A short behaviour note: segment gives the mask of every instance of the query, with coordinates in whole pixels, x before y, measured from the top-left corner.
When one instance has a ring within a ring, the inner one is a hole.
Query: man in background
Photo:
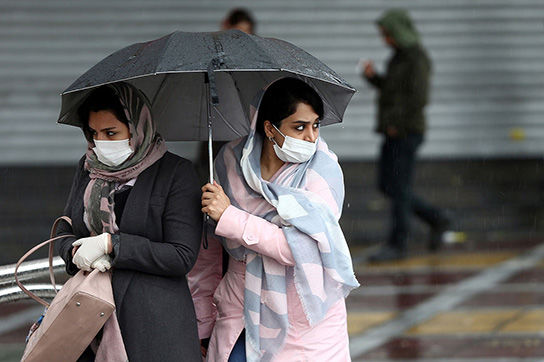
[[[420,41],[420,37],[407,12],[398,8],[386,12],[377,22],[384,42],[393,49],[393,54],[388,63],[386,73],[381,75],[375,71],[372,61],[364,62],[364,78],[377,89],[377,132],[384,136],[379,161],[378,179],[379,189],[391,200],[392,216],[391,228],[386,245],[370,256],[369,260],[375,262],[399,259],[405,257],[409,230],[409,216],[413,212],[431,226],[431,233],[428,248],[433,251],[439,248],[443,234],[449,226],[450,222],[442,212],[415,195],[412,190],[412,177],[415,164],[416,152],[423,142],[426,129],[424,109],[428,102],[431,70],[431,62]]]
[[[248,34],[255,34],[256,26],[255,20],[252,15],[247,9],[241,8],[233,8],[228,14],[223,21],[221,25],[222,30],[233,29],[237,29],[242,31]]]

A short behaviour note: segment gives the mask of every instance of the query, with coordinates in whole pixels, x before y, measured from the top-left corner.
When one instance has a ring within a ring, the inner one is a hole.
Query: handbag
[[[51,282],[56,292],[55,280],[52,265],[54,240],[75,235],[64,235],[55,237],[56,229],[59,222],[63,220],[71,224],[70,218],[64,216],[56,219],[52,227],[50,239],[39,244],[31,249],[17,262],[15,270],[15,280],[19,287],[30,297],[46,307],[46,312],[40,324],[29,336],[21,361],[30,362],[36,361],[43,362],[69,362],[76,361],[93,340],[115,309],[110,272],[103,273],[96,269],[90,272],[80,271],[67,281],[49,304],[25,288],[18,279],[17,271],[21,263],[34,252],[44,246],[49,244],[49,272]]]

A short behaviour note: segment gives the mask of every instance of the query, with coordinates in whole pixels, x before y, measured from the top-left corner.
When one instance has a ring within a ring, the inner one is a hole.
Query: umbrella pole
[[[208,115],[208,153],[209,173],[209,182],[213,184],[213,153],[212,136],[212,132],[211,123]],[[208,107],[209,109],[209,105],[208,103]]]
[[[206,92],[207,116],[208,138],[208,153],[209,175],[209,183],[213,185],[213,163],[212,126],[211,120],[210,97],[210,84],[208,74],[205,74]],[[210,221],[210,217],[206,213],[203,227],[204,231],[203,244],[203,248],[206,249],[208,248],[208,226]]]
[[[212,185],[213,183],[213,148],[212,139],[213,141],[212,131],[211,112],[210,103],[211,99],[210,94],[210,83],[208,74],[205,74],[206,92],[207,116],[208,138],[208,159],[209,181]]]
[[[208,110],[208,151],[209,173],[209,182],[213,185],[213,158],[212,135],[212,131],[210,117],[210,108],[209,101],[207,106]],[[210,221],[210,216],[206,213],[204,223],[203,228],[204,226],[204,231],[203,248],[206,249],[208,248],[208,225]]]

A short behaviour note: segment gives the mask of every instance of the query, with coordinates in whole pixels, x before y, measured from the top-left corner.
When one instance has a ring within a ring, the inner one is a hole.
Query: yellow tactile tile
[[[353,335],[358,334],[370,328],[385,322],[393,318],[396,313],[392,312],[351,312],[347,314],[348,322],[348,331],[349,335]]]
[[[480,268],[490,266],[502,262],[517,255],[513,252],[476,252],[472,253],[448,254],[417,256],[408,258],[399,261],[382,263],[368,264],[360,268],[373,269],[391,268],[400,269],[406,269],[426,267],[441,267],[448,268],[452,267],[459,268]]]
[[[421,324],[410,329],[407,334],[416,335],[448,334],[471,333],[489,333],[495,331],[504,323],[510,319],[514,318],[521,311],[518,309],[502,309],[500,310],[479,310],[461,311],[447,312],[439,314],[428,321]]]
[[[512,321],[503,326],[500,330],[501,333],[544,333],[544,308],[534,309],[528,310],[520,314],[520,316]]]

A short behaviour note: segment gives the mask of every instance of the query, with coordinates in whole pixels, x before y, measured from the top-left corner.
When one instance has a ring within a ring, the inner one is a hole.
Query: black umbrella
[[[355,90],[333,71],[320,61],[303,50],[287,42],[271,38],[263,38],[236,30],[195,33],[178,31],[152,41],[134,44],[118,51],[105,58],[81,76],[62,93],[62,105],[58,122],[81,127],[76,110],[91,90],[102,85],[123,81],[130,83],[140,89],[149,99],[154,117],[158,124],[158,130],[167,141],[208,140],[210,163],[210,181],[213,180],[211,143],[213,134],[214,140],[230,140],[248,134],[250,125],[249,110],[255,95],[273,81],[286,76],[295,76],[310,84],[320,95],[324,102],[325,113],[322,125],[341,122],[345,110]]]

